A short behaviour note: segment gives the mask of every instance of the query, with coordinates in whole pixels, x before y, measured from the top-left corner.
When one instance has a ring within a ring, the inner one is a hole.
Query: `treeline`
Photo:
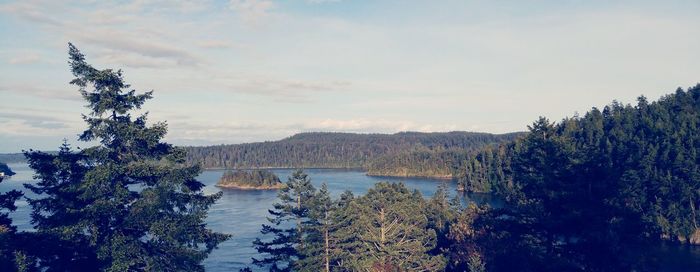
[[[555,124],[542,117],[530,126],[528,134],[512,143],[486,149],[462,161],[462,187],[490,187],[506,202],[502,207],[464,206],[456,199],[448,200],[442,188],[431,200],[424,200],[418,192],[408,190],[401,184],[379,183],[364,196],[355,197],[347,191],[338,199],[330,199],[326,189],[315,190],[303,173],[297,172],[288,182],[288,189],[281,191],[270,217],[271,224],[263,226],[262,233],[268,237],[255,242],[256,248],[267,257],[253,262],[274,271],[638,271],[662,271],[660,259],[655,250],[661,243],[698,244],[700,240],[697,208],[700,203],[700,170],[698,166],[700,143],[700,85],[684,91],[680,90],[651,103],[641,96],[635,106],[614,102],[601,110],[595,108],[583,115],[565,119]],[[686,266],[686,270],[693,271],[699,268]]]
[[[635,261],[624,260],[637,247],[661,241],[700,244],[697,207],[700,203],[700,172],[698,167],[700,146],[700,84],[685,91],[681,89],[652,103],[642,96],[635,105],[624,105],[616,101],[600,110],[595,108],[583,115],[565,119],[556,124],[542,117],[530,127],[530,134],[512,144],[499,147],[499,152],[475,161],[478,166],[464,171],[464,176],[490,176],[476,179],[498,187],[497,192],[506,199],[509,208],[495,211],[490,218],[498,224],[484,224],[488,240],[500,233],[509,235],[513,240],[507,243],[524,246],[518,254],[509,250],[491,256],[492,262],[507,261],[518,264],[513,256],[532,256],[521,260],[519,268],[573,270],[593,267],[601,270],[616,262],[625,270],[649,268],[654,259],[637,256]],[[517,235],[510,229],[518,229]]]
[[[366,167],[368,175],[379,176],[418,177],[451,178],[456,174],[456,163],[467,157],[475,151],[456,148],[452,148],[445,150],[432,150],[425,148],[420,149],[400,152],[381,156],[371,161]]]
[[[21,163],[26,162],[26,158],[25,158],[23,153],[7,153],[3,154],[0,154],[0,163]]]
[[[452,166],[453,176],[457,183],[457,187],[459,191],[474,192],[497,192],[504,189],[504,186],[511,186],[512,178],[512,171],[511,167],[514,148],[514,142],[496,145],[498,146],[490,146],[478,151],[468,153],[463,156],[458,158]]]
[[[243,170],[229,170],[224,173],[219,181],[218,180],[217,186],[226,187],[253,188],[279,188],[282,184],[278,176],[271,172],[266,170],[253,170],[249,171]]]
[[[380,165],[385,169],[389,169],[394,166],[379,158],[388,155],[399,156],[403,154],[411,156],[413,151],[422,152],[441,152],[447,150],[458,150],[467,151],[476,150],[488,145],[512,141],[522,133],[496,134],[465,132],[427,133],[411,132],[404,132],[393,134],[318,133],[302,133],[279,141],[256,143],[199,147],[186,147],[188,163],[199,163],[206,168],[264,168],[268,167],[289,168],[361,168],[365,169],[373,165]],[[445,165],[436,165],[434,170],[438,173],[444,173]],[[422,161],[416,161],[409,166],[413,169],[421,165]],[[394,168],[402,167],[398,165]]]
[[[288,180],[284,189],[279,191],[279,200],[270,211],[270,224],[263,225],[261,233],[267,237],[254,241],[255,248],[265,257],[253,260],[254,264],[272,271],[440,271],[449,266],[445,251],[448,240],[458,236],[448,234],[448,221],[453,218],[451,206],[458,211],[461,202],[453,201],[451,205],[444,188],[440,188],[431,200],[425,200],[418,191],[408,189],[401,183],[378,183],[363,196],[356,197],[348,190],[337,199],[332,199],[325,184],[319,189],[315,188],[306,174],[297,170]]]

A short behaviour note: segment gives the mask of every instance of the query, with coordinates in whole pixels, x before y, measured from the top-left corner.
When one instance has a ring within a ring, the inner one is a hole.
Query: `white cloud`
[[[227,49],[237,46],[238,45],[230,42],[219,40],[204,40],[199,42],[198,41],[197,45],[204,48]]]
[[[10,64],[30,64],[39,62],[41,60],[41,56],[37,53],[18,53],[19,55],[14,56],[9,59],[8,62]]]
[[[25,83],[9,85],[5,84],[0,84],[0,93],[11,93],[17,95],[29,96],[40,99],[58,99],[72,101],[81,101],[83,100],[77,89],[67,84],[64,88],[55,88],[43,86],[39,86],[36,82],[25,82]]]
[[[270,13],[276,6],[272,1],[268,0],[230,0],[229,7],[239,15],[243,21],[249,24],[253,25],[257,25],[261,23],[270,16]]]

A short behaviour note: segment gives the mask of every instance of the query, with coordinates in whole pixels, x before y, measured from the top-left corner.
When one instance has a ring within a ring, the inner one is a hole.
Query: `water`
[[[251,264],[251,258],[259,256],[252,246],[252,241],[260,236],[259,232],[262,224],[267,222],[266,218],[272,203],[276,201],[277,191],[273,190],[248,190],[222,189],[214,186],[225,170],[206,170],[197,178],[207,186],[203,189],[206,194],[210,194],[223,191],[223,196],[216,204],[211,207],[207,220],[208,226],[216,231],[234,235],[231,239],[221,244],[204,263],[208,271],[237,271],[241,268],[248,266],[255,269]],[[452,195],[456,192],[456,184],[450,181],[434,179],[418,178],[403,178],[371,177],[357,170],[315,169],[306,169],[307,174],[318,189],[325,181],[332,196],[337,198],[343,191],[350,190],[356,195],[362,195],[378,181],[404,182],[409,188],[419,190],[424,197],[431,197],[435,192],[440,184],[445,184]],[[22,187],[22,183],[32,183],[32,170],[25,164],[10,164],[11,169],[18,174],[0,184],[0,192],[15,189],[25,191],[26,197],[35,197],[32,193]],[[31,230],[30,217],[31,209],[25,199],[16,202],[18,207],[17,211],[11,214],[14,224],[21,230]],[[499,205],[489,194],[471,194],[464,201],[471,199],[477,202]],[[284,181],[290,176],[293,170],[289,169],[273,169],[272,171]]]
[[[261,224],[266,223],[267,211],[276,200],[276,190],[247,190],[221,189],[214,186],[225,170],[206,170],[198,177],[206,186],[203,191],[208,194],[223,191],[223,196],[210,210],[207,220],[208,226],[216,231],[234,235],[231,239],[221,244],[204,263],[207,271],[233,271],[248,266],[256,271],[256,267],[251,265],[251,258],[259,255],[252,246],[252,241],[259,236]],[[316,187],[326,182],[332,196],[337,197],[346,190],[350,190],[356,195],[362,195],[378,181],[404,182],[409,188],[418,190],[426,197],[431,197],[439,185],[445,183],[451,195],[456,192],[456,184],[450,181],[421,178],[391,178],[366,176],[363,172],[355,170],[307,169],[307,173]],[[649,250],[654,253],[661,267],[660,271],[700,271],[700,247],[665,244],[658,247],[636,250]],[[9,166],[18,174],[0,184],[0,192],[16,189],[24,191],[26,196],[33,197],[32,193],[23,188],[22,183],[32,183],[32,170],[25,164],[10,164]],[[19,230],[31,230],[30,217],[30,205],[23,199],[16,202],[18,210],[10,215]],[[499,207],[503,204],[489,194],[469,194],[462,201],[473,201]],[[272,169],[284,182],[293,170],[287,169]]]

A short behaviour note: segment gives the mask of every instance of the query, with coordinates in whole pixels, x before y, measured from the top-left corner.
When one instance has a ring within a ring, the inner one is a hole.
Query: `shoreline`
[[[279,186],[257,186],[259,187],[253,186],[238,185],[228,184],[218,184],[218,183],[214,186],[221,188],[228,189],[249,190],[276,190],[280,189],[284,187],[284,186],[281,182]]]
[[[354,170],[364,172],[367,176],[376,177],[399,178],[422,178],[431,179],[448,180],[452,180],[455,178],[451,175],[403,175],[381,174],[370,174],[367,170],[363,168],[351,167],[306,167],[308,168],[300,167],[268,167],[246,168],[227,168],[212,167],[208,168],[201,168],[204,170],[273,170],[277,169],[279,170],[302,169],[307,169],[314,170],[312,169],[323,170]]]

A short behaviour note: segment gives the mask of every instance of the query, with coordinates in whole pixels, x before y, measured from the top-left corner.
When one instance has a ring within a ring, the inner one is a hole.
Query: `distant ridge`
[[[334,132],[308,132],[296,134],[278,141],[210,146],[192,146],[186,147],[188,154],[187,158],[190,163],[200,163],[206,168],[226,168],[230,169],[245,168],[358,168],[367,169],[377,158],[384,158],[388,155],[400,155],[395,157],[400,160],[405,153],[407,158],[416,152],[420,154],[455,153],[463,153],[477,150],[487,146],[512,141],[525,133],[521,132],[498,134],[475,132],[453,131],[451,132],[402,132],[391,134],[369,134]],[[412,176],[436,176],[445,177],[445,171],[433,171],[428,168],[425,175],[409,171],[399,171]],[[387,171],[388,175],[396,175],[397,171]],[[443,163],[438,166],[447,170],[448,166]],[[375,174],[383,176],[384,172],[375,172]]]

